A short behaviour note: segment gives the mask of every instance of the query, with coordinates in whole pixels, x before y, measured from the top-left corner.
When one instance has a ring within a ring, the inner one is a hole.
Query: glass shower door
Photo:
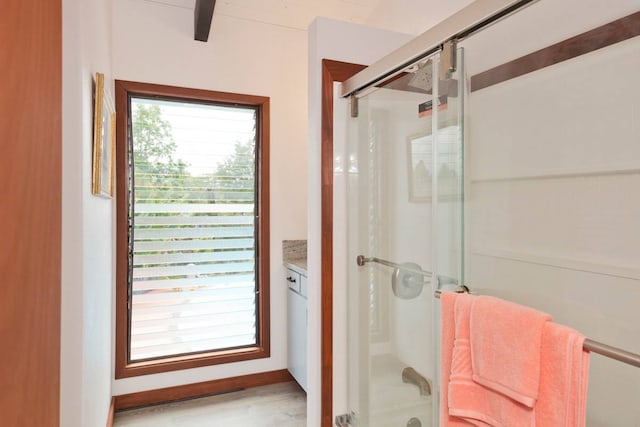
[[[358,99],[358,118],[349,118],[349,131],[347,161],[348,175],[348,342],[348,373],[349,425],[362,427],[419,426],[437,425],[438,333],[436,306],[433,295],[439,284],[453,283],[461,279],[462,263],[462,161],[462,121],[464,80],[461,76],[462,57],[458,54],[456,71],[439,76],[439,54],[417,63],[400,76]]]

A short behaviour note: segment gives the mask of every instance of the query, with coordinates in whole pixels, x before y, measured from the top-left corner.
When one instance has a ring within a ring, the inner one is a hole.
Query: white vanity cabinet
[[[288,321],[287,329],[288,343],[288,370],[304,390],[307,391],[307,277],[290,269],[286,269],[286,279],[288,287],[287,292],[287,299]]]

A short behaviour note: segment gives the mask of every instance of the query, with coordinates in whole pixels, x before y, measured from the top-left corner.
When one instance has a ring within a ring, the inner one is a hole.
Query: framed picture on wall
[[[462,148],[460,136],[460,129],[458,125],[444,127],[437,131],[437,192],[439,201],[459,200],[462,196],[462,174],[460,170],[462,163]],[[432,183],[434,165],[433,134],[418,134],[407,137],[407,149],[408,157],[407,161],[409,202],[430,202],[433,197],[433,181]]]
[[[113,196],[114,184],[114,171],[115,167],[114,163],[115,151],[115,125],[116,115],[111,98],[105,90],[104,79],[104,74],[100,73],[96,73],[95,80],[94,103],[94,131],[92,177],[92,194],[109,198]]]
[[[432,194],[432,135],[420,134],[412,135],[407,138],[407,150],[408,190],[410,202],[427,202],[431,200]]]

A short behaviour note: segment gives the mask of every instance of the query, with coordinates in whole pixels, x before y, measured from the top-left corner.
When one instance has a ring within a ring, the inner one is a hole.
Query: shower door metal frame
[[[476,0],[407,43],[345,81],[342,85],[342,97],[346,97],[391,78],[401,73],[409,66],[442,50],[443,46],[449,42],[458,42],[483,29],[540,0]]]

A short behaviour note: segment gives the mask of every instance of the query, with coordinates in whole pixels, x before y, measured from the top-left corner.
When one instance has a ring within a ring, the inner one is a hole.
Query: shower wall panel
[[[466,202],[467,216],[467,283],[478,293],[495,295],[548,312],[559,322],[578,329],[590,338],[640,353],[640,311],[636,308],[640,297],[640,122],[640,38],[635,38],[473,93],[470,98],[470,131],[468,157]],[[596,355],[592,355],[588,404],[588,426],[635,426],[640,424],[640,408],[636,405],[640,391],[640,370]]]

